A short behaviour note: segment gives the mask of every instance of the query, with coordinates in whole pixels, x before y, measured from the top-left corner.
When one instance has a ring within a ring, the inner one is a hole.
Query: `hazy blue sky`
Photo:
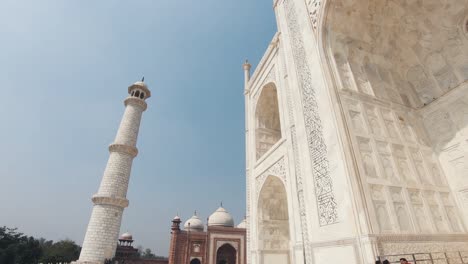
[[[107,147],[113,140],[124,109],[123,102],[128,86],[143,76],[152,91],[148,109],[144,114],[138,143],[139,155],[135,160],[128,194],[131,206],[125,210],[121,231],[133,232],[136,243],[150,248],[158,254],[167,255],[172,217],[179,211],[184,221],[196,210],[203,220],[217,208],[221,199],[237,223],[242,220],[245,211],[243,74],[241,64],[246,57],[256,66],[276,30],[271,0],[214,0],[78,1],[1,0],[0,5],[0,89],[3,97],[0,106],[0,141],[0,225],[15,226],[26,234],[55,240],[69,238],[82,243],[92,208],[91,197],[97,190],[108,158]]]

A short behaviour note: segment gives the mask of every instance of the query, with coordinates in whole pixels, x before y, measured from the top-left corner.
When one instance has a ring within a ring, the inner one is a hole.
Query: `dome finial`
[[[195,211],[193,216],[185,222],[184,226],[185,230],[197,231],[201,231],[200,232],[204,230],[204,225],[197,215],[197,212]]]
[[[221,200],[220,204],[220,207],[223,207],[223,202]]]
[[[222,207],[222,201],[221,203],[221,207],[218,208],[214,213],[209,216],[208,225],[211,226],[217,226],[232,227],[234,226],[234,222],[232,217],[227,210]]]
[[[197,210],[194,210],[194,215],[197,216]]]
[[[143,75],[141,82],[144,82],[145,77]]]

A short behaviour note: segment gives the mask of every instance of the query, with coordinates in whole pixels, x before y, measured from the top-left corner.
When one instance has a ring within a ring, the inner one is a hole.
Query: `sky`
[[[69,239],[82,243],[92,208],[91,196],[97,192],[108,157],[107,147],[113,141],[124,110],[123,100],[127,97],[127,87],[144,76],[153,96],[147,100],[149,109],[144,113],[137,145],[139,154],[134,161],[128,194],[130,205],[124,212],[121,233],[128,231],[133,234],[136,244],[150,249],[157,254],[167,256],[169,244],[171,220],[178,212],[184,222],[197,210],[201,219],[206,219],[222,203],[233,216],[237,225],[245,216],[245,154],[244,131],[243,62],[247,57],[255,68],[276,31],[272,0],[253,1],[249,0],[141,0],[135,1],[93,0],[1,0],[0,5],[0,90],[2,97],[0,108],[0,226],[16,227],[25,234],[54,240]]]

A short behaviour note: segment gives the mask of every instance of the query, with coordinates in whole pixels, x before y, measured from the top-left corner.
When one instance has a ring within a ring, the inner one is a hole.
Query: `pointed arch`
[[[279,111],[278,97],[276,85],[273,83],[269,83],[263,87],[257,102],[255,112],[255,119],[256,123],[255,128],[256,152],[256,159],[258,159],[264,155],[271,147],[281,139],[281,125]]]
[[[218,248],[216,255],[216,264],[236,264],[237,258],[237,251],[231,244],[227,243],[225,243],[225,244]]]
[[[191,260],[190,263],[191,264],[201,264],[201,261],[197,258],[195,258]]]
[[[286,264],[290,263],[290,250],[289,246],[290,242],[289,215],[286,188],[280,178],[273,176],[268,176],[263,185],[259,195],[258,204],[258,223],[257,240],[261,258],[260,263],[277,264]],[[274,251],[274,255],[270,253]]]

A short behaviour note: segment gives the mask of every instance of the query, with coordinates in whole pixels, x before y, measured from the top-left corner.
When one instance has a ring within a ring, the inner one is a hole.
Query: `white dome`
[[[242,222],[237,225],[237,228],[241,228],[246,229],[246,219],[244,218]]]
[[[185,230],[196,231],[203,231],[204,229],[204,225],[203,223],[196,214],[189,219],[185,222],[184,227]]]
[[[131,234],[127,232],[125,233],[120,236],[120,240],[132,240],[133,238]]]
[[[147,85],[142,81],[138,81],[136,82],[132,85],[138,86],[142,86],[146,88],[147,88]]]
[[[219,226],[230,227],[234,227],[234,221],[231,215],[222,207],[220,207],[209,217],[208,222],[208,226]]]

